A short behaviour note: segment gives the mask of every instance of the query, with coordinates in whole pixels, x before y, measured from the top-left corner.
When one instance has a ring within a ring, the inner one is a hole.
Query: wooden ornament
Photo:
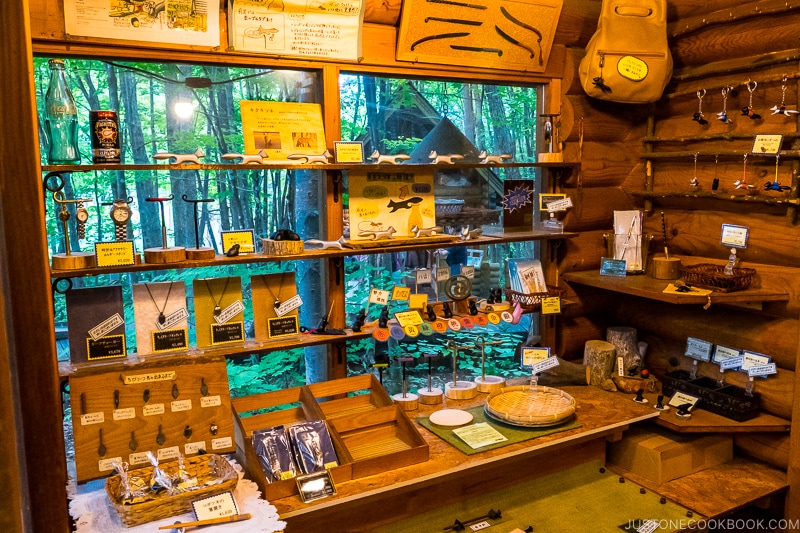
[[[622,375],[626,377],[631,369],[638,371],[642,363],[642,359],[639,353],[637,344],[638,342],[636,329],[629,327],[609,327],[606,333],[606,340],[610,343],[615,346],[617,359],[622,358]],[[619,375],[617,366],[615,362],[614,373],[615,377]]]
[[[419,403],[426,405],[435,405],[443,403],[443,389],[436,387],[429,388],[431,389],[425,388],[419,389],[417,392]]]
[[[401,410],[408,411],[417,410],[419,406],[419,398],[416,394],[410,393],[402,394],[404,393],[398,393],[392,396],[393,401],[399,406]]]
[[[473,399],[477,394],[477,385],[472,382],[462,381],[452,382],[452,381],[445,384],[445,394],[449,399],[462,400]]]
[[[73,270],[91,268],[95,266],[95,256],[93,253],[85,252],[73,252],[69,255],[63,254],[56,254],[52,256],[52,268],[55,270]]]
[[[210,260],[215,259],[216,255],[214,249],[206,247],[202,247],[200,248],[186,248],[186,259],[191,260]]]
[[[165,264],[186,261],[186,249],[183,247],[174,247],[160,248],[149,248],[144,250],[144,257],[145,263],[152,264]]]
[[[617,390],[611,378],[613,373],[616,360],[616,349],[614,345],[608,342],[600,340],[590,340],[585,343],[583,363],[589,370],[589,384],[603,388],[604,390],[613,391]]]
[[[506,380],[499,376],[488,375],[481,377],[476,377],[474,381],[475,381],[478,392],[491,394],[500,390],[505,386]]]
[[[663,256],[657,256],[652,259],[652,267],[651,274],[654,279],[674,280],[680,278],[681,260],[678,258],[671,257],[667,258]]]

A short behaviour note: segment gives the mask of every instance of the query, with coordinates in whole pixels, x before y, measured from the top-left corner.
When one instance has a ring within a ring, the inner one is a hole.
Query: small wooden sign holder
[[[146,202],[158,202],[160,209],[162,232],[162,248],[149,248],[144,250],[144,257],[145,263],[152,263],[163,264],[179,262],[186,260],[186,248],[177,246],[167,247],[167,233],[164,210],[164,203],[174,199],[174,194],[168,197],[162,198],[146,198]]]
[[[197,204],[213,202],[213,199],[191,199],[185,194],[181,197],[183,201],[193,204],[193,209],[195,236],[195,248],[186,248],[186,259],[191,260],[209,260],[214,259],[216,255],[213,248],[200,246],[199,230]]]

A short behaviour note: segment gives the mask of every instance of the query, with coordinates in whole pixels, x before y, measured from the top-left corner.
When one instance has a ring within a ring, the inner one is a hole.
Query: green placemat
[[[507,441],[482,447],[478,449],[473,449],[453,433],[453,429],[436,426],[431,423],[428,417],[418,417],[417,421],[424,427],[456,448],[464,454],[469,455],[503,447],[512,444],[548,435],[581,427],[581,424],[574,419],[561,425],[543,428],[529,428],[507,425],[496,421],[486,416],[483,404],[463,410],[473,414],[473,423],[486,422],[508,439]]]

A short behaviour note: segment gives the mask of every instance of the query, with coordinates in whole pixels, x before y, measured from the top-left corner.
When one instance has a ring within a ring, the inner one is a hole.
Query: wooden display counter
[[[631,424],[658,417],[659,413],[649,404],[638,404],[625,395],[606,392],[594,387],[567,386],[562,388],[576,399],[577,404],[576,419],[581,427],[467,456],[418,424],[420,432],[429,445],[430,461],[343,483],[337,485],[338,495],[306,505],[296,496],[271,501],[288,525],[287,531],[317,531],[321,524],[335,525],[335,530],[342,532],[362,532],[437,508],[525,482],[538,477],[563,471],[588,462],[605,460],[606,439],[617,440]],[[420,405],[419,411],[408,413],[410,417],[426,416],[442,408],[466,408],[485,403],[487,395],[482,394],[471,400],[446,400],[442,406]],[[524,379],[511,381],[524,383]]]

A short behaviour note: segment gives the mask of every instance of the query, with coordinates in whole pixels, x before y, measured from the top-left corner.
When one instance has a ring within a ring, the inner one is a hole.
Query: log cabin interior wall
[[[799,230],[787,206],[709,198],[642,196],[649,187],[645,151],[701,153],[696,169],[701,191],[708,191],[715,172],[720,180],[720,190],[740,197],[732,184],[742,176],[742,161],[737,157],[721,157],[717,166],[711,153],[749,150],[754,132],[781,133],[797,157],[797,115],[772,115],[769,108],[781,101],[781,79],[787,75],[786,105],[796,110],[798,101],[798,28],[800,11],[783,1],[753,1],[731,8],[729,0],[668,0],[669,42],[676,70],[663,99],[654,106],[617,104],[588,99],[580,88],[576,69],[596,25],[601,2],[597,0],[565,0],[546,74],[538,77],[500,71],[488,74],[480,69],[414,64],[418,75],[474,76],[509,81],[552,81],[547,111],[561,111],[566,161],[582,161],[581,170],[559,184],[576,204],[566,217],[566,230],[580,233],[559,249],[558,273],[598,268],[604,248],[602,233],[611,228],[613,210],[652,207],[645,230],[660,236],[660,210],[665,211],[671,252],[688,262],[704,257],[724,261],[729,253],[718,242],[722,222],[750,227],[749,247],[740,255],[747,266],[757,267],[761,283],[783,285],[790,294],[789,302],[767,304],[762,311],[715,305],[707,310],[673,306],[573,285],[569,293],[579,304],[566,307],[559,323],[557,350],[564,358],[580,358],[586,340],[604,338],[606,326],[633,326],[650,346],[647,365],[658,375],[673,368],[672,359],[688,366],[682,355],[687,335],[772,355],[779,368],[778,376],[758,384],[764,411],[790,419],[797,401],[794,394],[800,300],[796,274],[800,273]],[[28,0],[30,37],[16,27],[17,42],[32,39],[35,54],[108,55],[163,59],[165,51],[155,48],[130,48],[67,38],[63,29],[63,9],[61,0]],[[60,461],[39,463],[34,459],[60,441],[60,428],[50,428],[52,440],[38,431],[22,439],[28,452],[28,477],[37,481],[28,490],[31,508],[47,512],[33,513],[33,530],[52,531],[53,524],[66,524],[65,508],[50,503],[67,474]],[[358,69],[382,73],[408,73],[409,65],[393,61],[401,0],[366,0],[364,59]],[[748,453],[789,472],[791,486],[798,486],[800,455],[790,458],[791,441],[800,439],[800,427],[790,434],[746,434],[735,438],[738,453]],[[652,191],[690,191],[689,182],[694,173],[692,156],[652,160]],[[40,384],[34,375],[20,377],[25,395],[20,407],[22,420],[33,421],[41,408],[61,409],[51,394],[43,406],[32,392]],[[774,159],[748,161],[748,181],[759,188],[773,177]],[[173,60],[219,60],[220,49],[185,47],[166,53]],[[793,190],[769,195],[797,197],[797,162],[788,156],[780,161],[780,179]],[[758,81],[753,104],[763,119],[759,121],[738,114],[748,103],[747,81]],[[722,107],[720,89],[728,84],[736,87],[727,104],[732,125],[715,120]],[[703,87],[708,91],[702,105],[710,125],[703,127],[691,119],[698,106],[696,92]],[[786,516],[800,517],[795,488],[790,493]],[[52,331],[52,317],[39,318],[25,327]],[[253,63],[253,57],[229,54],[227,63]],[[284,61],[285,66],[321,68],[312,62]],[[715,368],[701,364],[700,373],[715,376]],[[3,180],[16,169],[11,163],[4,171]],[[25,272],[10,272],[11,283]],[[743,386],[743,375],[728,380]],[[18,170],[30,173],[29,165],[18,165]],[[43,481],[51,482],[47,491],[40,488]],[[663,245],[658,237],[652,250]],[[20,156],[35,156],[25,149]],[[27,317],[12,316],[18,323]]]

